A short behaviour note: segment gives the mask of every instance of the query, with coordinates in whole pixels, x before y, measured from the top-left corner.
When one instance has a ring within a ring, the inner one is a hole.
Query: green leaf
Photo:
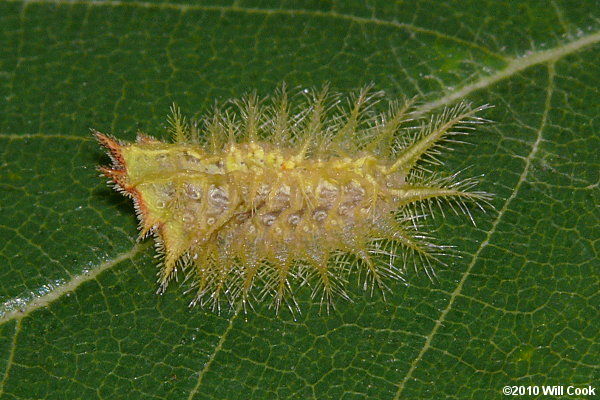
[[[598,385],[600,359],[599,330],[600,148],[600,26],[600,1],[439,2],[339,1],[276,2],[268,0],[160,2],[117,1],[1,0],[0,15],[0,399],[67,398],[239,399],[302,398],[334,399],[501,398],[504,385]],[[138,129],[165,138],[168,107],[175,101],[185,114],[198,116],[218,99],[237,96],[254,89],[262,95],[271,93],[283,80],[291,87],[317,87],[327,82],[337,91],[351,91],[372,81],[390,97],[420,95],[421,111],[436,110],[461,100],[496,106],[483,115],[492,121],[444,156],[444,172],[470,168],[466,175],[481,175],[479,188],[493,193],[496,211],[474,212],[477,227],[451,214],[428,221],[439,242],[455,246],[460,256],[437,268],[438,282],[430,282],[423,272],[408,271],[407,284],[395,283],[386,300],[354,287],[352,303],[340,301],[329,316],[301,293],[302,315],[279,314],[262,304],[250,313],[215,313],[187,306],[193,295],[172,284],[164,296],[156,296],[156,268],[151,240],[136,244],[136,221],[131,203],[107,187],[94,168],[107,160],[91,137],[89,127],[130,140]]]

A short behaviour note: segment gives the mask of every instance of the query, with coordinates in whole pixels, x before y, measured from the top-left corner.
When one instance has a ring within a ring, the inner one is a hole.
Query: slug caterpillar
[[[94,130],[95,137],[108,151],[113,165],[99,168],[121,193],[132,198],[140,223],[140,240],[153,232],[161,259],[158,291],[162,293],[180,268],[197,293],[191,304],[207,305],[219,311],[222,303],[250,305],[253,300],[272,297],[277,311],[283,303],[292,310],[298,307],[292,295],[299,286],[310,285],[313,295],[329,308],[335,295],[348,298],[344,287],[351,276],[356,275],[366,290],[376,286],[385,290],[385,279],[402,279],[408,257],[423,265],[429,276],[433,273],[430,263],[447,248],[433,244],[419,229],[419,221],[443,203],[470,216],[466,202],[478,204],[488,201],[490,194],[472,190],[476,180],[433,174],[427,164],[441,164],[436,157],[443,146],[483,121],[475,113],[487,107],[472,108],[462,103],[426,120],[419,120],[412,109],[412,102],[391,103],[387,113],[379,114],[373,110],[384,94],[367,87],[345,101],[325,88],[319,91],[305,91],[299,95],[303,100],[295,107],[283,87],[271,98],[260,98],[255,94],[231,101],[197,123],[188,123],[174,106],[169,121],[174,143],[166,143],[140,133],[135,143],[125,143]]]

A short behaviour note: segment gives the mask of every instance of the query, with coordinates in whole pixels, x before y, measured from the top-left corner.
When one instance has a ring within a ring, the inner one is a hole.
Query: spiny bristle
[[[174,144],[164,143],[140,133],[135,144],[121,143],[96,131],[95,136],[109,151],[114,166],[101,169],[119,188],[134,198],[142,238],[151,232],[156,235],[158,252],[162,260],[159,275],[159,292],[163,291],[180,269],[196,295],[192,303],[220,311],[223,304],[232,306],[241,301],[245,309],[268,297],[277,311],[285,306],[293,312],[299,308],[293,293],[307,285],[312,295],[329,311],[335,297],[349,299],[346,287],[355,277],[364,289],[387,291],[389,280],[402,280],[408,264],[419,265],[434,280],[434,265],[450,252],[449,247],[435,244],[422,230],[422,220],[437,209],[443,211],[447,207],[472,219],[469,203],[482,207],[490,201],[489,193],[474,190],[476,179],[430,172],[431,167],[441,164],[440,153],[475,125],[485,121],[476,115],[488,106],[472,108],[466,103],[461,103],[427,119],[419,117],[413,109],[414,99],[390,104],[386,113],[375,112],[385,95],[368,86],[344,100],[327,88],[303,91],[299,96],[289,96],[283,85],[272,98],[258,96],[255,91],[241,99],[229,101],[197,122],[187,121],[174,104],[168,121]]]
[[[190,127],[187,122],[185,117],[182,116],[180,110],[178,106],[172,103],[171,110],[171,114],[168,118],[169,130],[174,141],[177,142],[187,142],[190,135]]]

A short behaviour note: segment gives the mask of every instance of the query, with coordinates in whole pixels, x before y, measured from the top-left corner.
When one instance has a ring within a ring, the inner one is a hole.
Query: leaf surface
[[[0,359],[0,399],[66,398],[155,399],[315,398],[328,399],[501,398],[504,385],[591,385],[598,384],[599,346],[600,160],[599,1],[439,2],[337,1],[333,2],[251,1],[23,1],[1,0],[0,5]],[[131,203],[107,187],[94,168],[107,160],[89,133],[90,127],[131,141],[138,130],[164,137],[168,107],[175,101],[186,113],[199,116],[217,100],[235,97],[254,89],[263,94],[270,94],[284,80],[291,88],[319,87],[328,81],[333,89],[347,93],[373,81],[390,98],[419,96],[421,112],[435,111],[459,101],[495,105],[483,115],[492,121],[443,156],[442,171],[481,175],[479,188],[494,193],[495,211],[474,211],[476,227],[450,212],[427,221],[441,243],[456,246],[459,256],[436,268],[438,281],[430,282],[423,272],[408,271],[407,284],[394,283],[386,299],[351,287],[353,303],[338,301],[336,311],[328,315],[305,293],[299,293],[302,315],[275,314],[264,304],[249,312],[215,313],[187,306],[193,295],[172,284],[164,296],[156,296],[156,268],[151,240],[136,244],[136,221]]]

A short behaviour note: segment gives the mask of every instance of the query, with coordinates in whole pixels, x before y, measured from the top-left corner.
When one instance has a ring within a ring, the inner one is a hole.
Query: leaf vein
[[[235,310],[234,314],[232,316],[229,320],[228,326],[226,328],[223,332],[217,344],[213,350],[207,361],[204,365],[203,369],[199,372],[198,377],[196,384],[190,393],[187,399],[192,400],[195,395],[198,391],[202,383],[205,374],[209,370],[217,355],[221,350],[226,340],[229,333],[232,329],[237,316],[238,316],[242,307],[242,303],[240,302]]]
[[[0,382],[0,396],[3,396],[5,383],[9,376],[11,368],[13,364],[16,345],[18,333],[20,332],[22,319],[18,319],[16,323],[12,339],[11,344],[9,355],[7,359],[7,363],[5,369],[2,379]]]
[[[542,133],[545,128],[547,122],[554,86],[554,80],[555,72],[554,63],[548,64],[548,85],[543,113],[534,143],[529,154],[524,161],[525,165],[512,193],[504,203],[486,236],[485,240],[481,243],[455,289],[451,294],[446,308],[441,312],[425,342],[419,353],[411,363],[409,370],[399,384],[394,400],[400,399],[402,393],[405,388],[407,383],[413,375],[417,366],[428,350],[433,348],[432,342],[434,337],[442,326],[446,318],[453,306],[456,299],[461,293],[465,282],[483,250],[489,245],[491,237],[494,235],[499,224],[509,207],[519,192],[520,188],[525,181],[529,173],[532,161],[538,152],[540,143],[542,142]]]
[[[390,27],[413,32],[429,35],[454,42],[483,52],[488,55],[503,61],[506,57],[486,47],[445,33],[407,23],[390,20],[385,20],[374,17],[364,17],[332,11],[325,11],[302,9],[253,8],[234,5],[227,6],[172,3],[158,3],[139,1],[122,1],[98,0],[94,1],[78,0],[27,0],[23,3],[40,4],[47,3],[63,5],[78,5],[120,7],[130,7],[177,10],[182,12],[193,11],[205,11],[234,12],[252,15],[275,15],[308,16],[344,20],[359,24],[371,24]],[[6,2],[18,2],[24,0],[2,0]]]
[[[24,305],[14,306],[16,303],[14,299],[10,299],[0,306],[0,325],[16,319],[20,320],[31,314],[36,310],[47,306],[60,298],[65,294],[76,290],[79,286],[88,281],[95,279],[103,272],[124,261],[131,259],[149,245],[147,244],[136,244],[128,251],[119,255],[112,259],[105,262],[89,272],[81,275],[76,276],[50,291],[44,295],[39,297],[31,296]]]

